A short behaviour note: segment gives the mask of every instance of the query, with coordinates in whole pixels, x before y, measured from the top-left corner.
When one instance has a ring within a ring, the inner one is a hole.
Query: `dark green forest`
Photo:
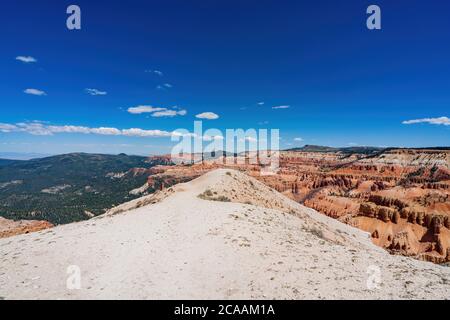
[[[64,224],[89,219],[86,211],[98,216],[103,213],[109,208],[137,197],[130,195],[129,191],[144,185],[149,175],[145,173],[136,174],[129,169],[138,168],[150,168],[158,164],[167,164],[141,156],[91,154],[75,153],[25,161],[0,160],[0,216],[15,220],[46,220],[54,224]],[[112,174],[121,174],[113,178]]]

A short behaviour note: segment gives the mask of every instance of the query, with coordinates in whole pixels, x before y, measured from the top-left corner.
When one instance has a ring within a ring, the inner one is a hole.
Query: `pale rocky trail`
[[[188,183],[175,186],[168,190],[127,203],[100,217],[31,234],[0,239],[0,297],[7,299],[329,299],[450,299],[450,268],[398,256],[393,256],[372,244],[368,234],[334,220],[302,206],[253,179],[237,171],[220,169],[209,173]],[[68,266],[78,266],[81,272],[81,290],[67,289]],[[372,290],[368,289],[368,284],[377,287]]]

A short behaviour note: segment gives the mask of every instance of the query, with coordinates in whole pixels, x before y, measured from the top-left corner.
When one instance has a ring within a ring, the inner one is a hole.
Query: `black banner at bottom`
[[[425,310],[433,310],[434,317],[439,317],[439,312],[446,312],[450,306],[449,301],[0,301],[0,308],[5,315],[9,311],[26,315],[35,316],[39,313],[45,312],[46,316],[50,313],[56,316],[60,319],[63,314],[73,317],[85,317],[97,312],[103,316],[109,314],[119,317],[129,318],[133,314],[145,319],[169,319],[173,320],[198,319],[300,319],[314,314],[314,318],[334,314],[344,316],[348,319],[361,317],[360,312],[354,312],[362,307],[367,316],[384,318],[388,312],[391,317],[397,313],[402,317],[416,315]],[[63,313],[56,312],[59,308]]]

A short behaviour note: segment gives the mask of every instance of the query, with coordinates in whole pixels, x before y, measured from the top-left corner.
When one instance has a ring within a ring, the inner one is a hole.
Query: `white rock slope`
[[[321,215],[286,198],[253,179],[232,170],[216,170],[188,183],[178,185],[163,193],[143,198],[124,205],[102,217],[79,223],[63,226],[37,233],[0,240],[0,297],[7,299],[271,299],[446,299],[450,298],[450,268],[443,267],[398,256],[392,256],[372,244],[367,234]],[[81,290],[67,289],[68,266],[79,266],[81,273]],[[368,290],[368,284],[374,286],[373,290]]]

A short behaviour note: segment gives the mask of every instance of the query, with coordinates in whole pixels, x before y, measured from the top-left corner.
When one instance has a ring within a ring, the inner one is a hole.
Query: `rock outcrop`
[[[0,238],[5,238],[13,236],[22,234],[26,234],[39,231],[53,227],[53,225],[46,221],[25,220],[15,221],[7,219],[0,217]]]

